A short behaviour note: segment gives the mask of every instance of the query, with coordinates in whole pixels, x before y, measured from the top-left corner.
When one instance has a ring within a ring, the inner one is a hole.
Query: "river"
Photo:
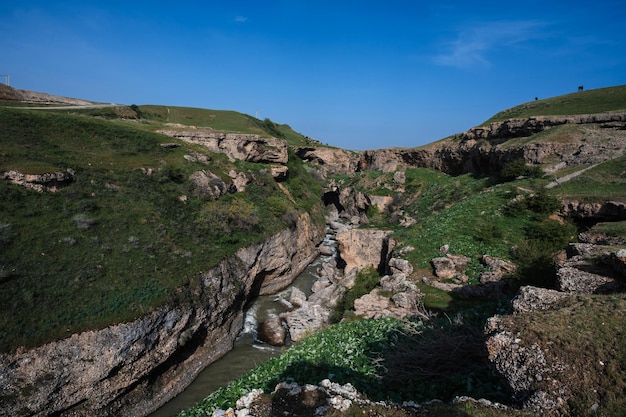
[[[148,417],[174,417],[183,410],[192,407],[211,393],[247,372],[256,366],[281,353],[283,348],[270,346],[257,340],[256,335],[257,324],[264,321],[270,313],[277,314],[284,311],[284,307],[275,300],[282,298],[288,299],[292,287],[296,287],[304,292],[308,297],[311,293],[311,287],[318,277],[317,270],[320,264],[328,261],[330,257],[320,256],[303,271],[290,286],[277,294],[258,297],[246,313],[244,328],[236,341],[233,349],[220,359],[203,370],[189,387],[182,392]],[[328,235],[324,244],[331,244]]]

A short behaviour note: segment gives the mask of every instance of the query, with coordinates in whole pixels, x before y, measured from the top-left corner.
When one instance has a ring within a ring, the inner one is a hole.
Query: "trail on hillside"
[[[550,189],[569,181],[570,180],[599,165],[600,164],[595,164],[580,170],[556,179],[545,186],[546,189]]]

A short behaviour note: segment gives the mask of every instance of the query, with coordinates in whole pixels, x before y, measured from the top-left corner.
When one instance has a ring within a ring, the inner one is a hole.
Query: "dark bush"
[[[529,285],[547,288],[554,288],[556,283],[556,265],[552,257],[552,251],[549,245],[543,243],[539,240],[527,240],[517,248],[514,256],[517,267],[515,275],[522,285]]]
[[[526,198],[526,207],[535,213],[540,214],[546,215],[551,214],[557,211],[562,207],[562,203],[558,199],[553,196],[549,195],[543,188],[535,194],[531,196]]]
[[[530,225],[526,231],[527,238],[532,241],[539,241],[551,252],[558,250],[562,248],[575,238],[577,231],[576,226],[569,222],[564,222],[562,223],[556,220],[546,219],[544,221]]]
[[[539,167],[533,166],[528,166],[523,158],[519,158],[507,164],[502,168],[500,172],[500,176],[505,180],[511,181],[519,177],[525,177],[538,178],[543,176],[543,172]]]

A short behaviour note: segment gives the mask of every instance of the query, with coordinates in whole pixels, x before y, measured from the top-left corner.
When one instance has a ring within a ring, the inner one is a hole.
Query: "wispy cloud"
[[[460,31],[455,39],[444,44],[444,52],[434,57],[434,62],[439,65],[456,67],[460,68],[487,67],[491,66],[490,53],[500,47],[507,46],[511,47],[542,36],[540,29],[546,24],[539,21],[505,21],[480,24],[474,24],[471,28]]]
[[[234,19],[234,21],[238,23],[245,23],[248,19],[247,17],[238,15]]]

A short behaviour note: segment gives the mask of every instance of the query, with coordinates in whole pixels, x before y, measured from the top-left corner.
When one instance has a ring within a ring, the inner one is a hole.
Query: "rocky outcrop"
[[[301,159],[316,167],[318,172],[325,178],[336,175],[352,175],[356,171],[357,161],[356,153],[337,148],[323,147],[297,147],[295,152]]]
[[[337,212],[339,218],[346,220],[346,223],[356,226],[368,223],[366,212],[372,204],[370,197],[353,187],[343,187],[332,183],[324,189],[323,199],[325,206],[334,206]]]
[[[513,399],[522,403],[524,407],[542,415],[564,406],[570,394],[566,384],[569,365],[554,359],[549,360],[545,348],[536,343],[530,344],[524,343],[523,336],[514,331],[514,325],[510,318],[496,316],[488,320],[485,331],[488,336],[486,344],[490,361],[498,373],[504,377],[513,392]],[[549,381],[550,390],[533,389],[538,381]]]
[[[626,112],[609,113],[569,116],[547,116],[522,119],[512,119],[470,129],[463,133],[425,147],[405,149],[400,148],[369,150],[361,153],[357,166],[360,171],[371,169],[393,172],[403,167],[433,168],[449,174],[456,175],[470,172],[486,174],[497,174],[505,164],[522,157],[530,164],[554,164],[561,163],[566,165],[596,164],[626,153],[626,135],[623,128],[626,123]],[[558,139],[553,141],[530,141],[514,145],[508,144],[511,139],[529,136],[563,124],[576,124],[583,130],[578,140],[574,134],[567,140]],[[594,141],[582,140],[589,136],[594,136]]]
[[[134,321],[73,335],[67,338],[32,349],[22,349],[16,353],[0,355],[0,395],[6,415],[57,416],[89,416],[146,415],[184,389],[202,369],[230,350],[243,325],[243,312],[248,302],[259,294],[273,293],[289,284],[317,254],[315,247],[323,238],[323,229],[314,225],[306,213],[299,216],[296,227],[282,231],[262,243],[241,249],[210,270],[203,273],[186,287],[180,289],[182,299],[188,299],[188,304],[163,307]]]
[[[517,294],[512,301],[512,308],[514,314],[526,313],[534,311],[544,310],[551,307],[560,300],[567,297],[567,293],[549,289],[531,286],[524,286],[519,289]]]
[[[73,182],[75,173],[72,169],[68,169],[63,172],[58,172],[38,174],[26,174],[13,170],[2,173],[2,178],[9,181],[14,184],[23,186],[41,192],[46,191],[51,192],[55,192],[60,188],[68,185]]]
[[[376,319],[381,318],[392,317],[402,319],[409,317],[425,317],[422,299],[423,301],[424,294],[417,288],[415,284],[407,280],[406,275],[402,273],[395,273],[397,274],[383,276],[380,281],[380,287],[377,287],[367,294],[355,300],[354,303],[355,315],[359,317]]]
[[[626,220],[626,202],[616,201],[592,202],[587,202],[575,200],[564,200],[559,214],[565,217],[577,219],[590,219],[610,221],[615,221]]]
[[[215,132],[210,130],[202,129],[195,130],[160,130],[159,133],[172,137],[177,138],[189,143],[199,144],[204,146],[212,152],[226,154],[231,161],[239,160],[253,162],[285,165],[288,160],[287,142],[274,138],[264,138],[257,135]]]
[[[471,259],[469,257],[462,255],[447,254],[442,257],[433,258],[431,262],[433,266],[435,276],[442,279],[452,279],[463,275],[467,266]]]
[[[388,255],[391,250],[389,237],[391,233],[390,231],[372,229],[351,229],[337,233],[337,239],[339,246],[339,251],[341,258],[345,263],[345,271],[347,272],[354,268],[362,269],[368,266],[380,271],[385,271]]]
[[[626,127],[626,112],[606,112],[608,113],[588,114],[565,116],[536,116],[528,118],[509,119],[499,122],[493,122],[486,126],[481,126],[472,128],[457,136],[462,140],[477,140],[500,141],[512,138],[523,137],[527,137],[555,126],[567,124],[599,124],[604,125],[608,123],[610,128],[622,128]]]
[[[46,93],[35,92],[27,90],[15,89],[4,84],[0,84],[0,99],[4,100],[21,101],[29,103],[61,105],[93,105],[95,102],[73,98],[54,95]]]

